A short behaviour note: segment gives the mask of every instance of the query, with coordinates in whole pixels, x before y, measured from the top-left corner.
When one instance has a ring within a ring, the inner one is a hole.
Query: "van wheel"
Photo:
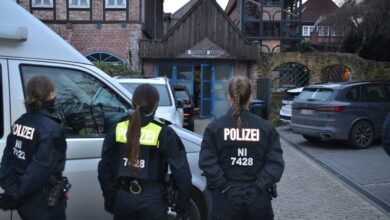
[[[304,139],[305,139],[310,142],[319,142],[320,140],[320,138],[308,135],[302,135]]]
[[[374,137],[374,131],[373,127],[369,122],[365,121],[358,121],[353,127],[350,134],[349,141],[350,146],[355,147],[353,148],[363,149],[367,148],[372,144]]]

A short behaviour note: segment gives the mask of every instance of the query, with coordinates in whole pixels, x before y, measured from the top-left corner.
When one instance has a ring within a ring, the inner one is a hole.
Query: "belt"
[[[121,189],[127,192],[129,192],[133,194],[134,195],[138,195],[142,192],[144,188],[150,187],[154,187],[158,186],[159,187],[161,186],[160,182],[156,181],[146,180],[141,180],[133,178],[127,177],[119,177],[119,184]]]

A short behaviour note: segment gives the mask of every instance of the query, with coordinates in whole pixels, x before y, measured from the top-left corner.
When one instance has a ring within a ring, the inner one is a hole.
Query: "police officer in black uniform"
[[[199,165],[207,179],[208,188],[212,190],[212,202],[211,219],[221,219],[225,220],[230,219],[260,220],[265,219],[273,219],[273,212],[271,204],[271,199],[269,190],[273,184],[279,181],[284,169],[284,163],[278,134],[272,126],[260,117],[251,113],[248,109],[248,105],[251,95],[251,87],[249,79],[244,77],[238,77],[232,79],[229,84],[229,100],[233,108],[225,115],[215,119],[208,125],[204,133],[200,154]]]
[[[21,217],[28,220],[60,220],[65,219],[65,197],[60,198],[57,204],[50,207],[47,202],[47,193],[51,188],[53,182],[61,177],[65,165],[66,141],[63,131],[60,125],[60,120],[51,116],[54,110],[55,95],[53,82],[47,76],[34,76],[28,82],[26,86],[26,94],[27,98],[25,102],[27,112],[14,122],[11,133],[8,136],[6,145],[1,163],[0,174],[0,185],[4,190],[4,194],[1,195],[1,205],[3,209],[16,209]]]
[[[158,105],[159,97],[157,89],[149,84],[141,84],[134,91],[132,100],[135,107],[135,112],[129,118],[118,123],[108,132],[103,145],[102,154],[102,158],[98,166],[98,178],[102,189],[105,202],[105,208],[108,212],[113,213],[115,220],[142,219],[142,220],[155,219],[162,220],[167,218],[167,204],[163,197],[162,189],[167,171],[167,165],[169,164],[178,189],[178,195],[177,210],[179,218],[186,219],[189,213],[190,199],[191,175],[184,147],[181,141],[172,128],[168,127],[166,122],[154,118],[154,115]]]

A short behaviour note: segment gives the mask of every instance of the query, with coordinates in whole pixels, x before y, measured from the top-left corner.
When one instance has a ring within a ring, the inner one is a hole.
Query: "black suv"
[[[184,118],[183,127],[188,129],[189,130],[194,131],[194,104],[192,96],[186,86],[184,86],[176,85],[175,87],[174,85],[175,95],[177,100],[181,100],[184,104],[183,108]]]

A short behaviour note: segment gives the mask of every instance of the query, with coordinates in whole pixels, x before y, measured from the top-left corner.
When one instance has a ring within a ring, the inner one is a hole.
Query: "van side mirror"
[[[176,100],[176,108],[183,108],[184,106],[184,102],[181,100]]]

